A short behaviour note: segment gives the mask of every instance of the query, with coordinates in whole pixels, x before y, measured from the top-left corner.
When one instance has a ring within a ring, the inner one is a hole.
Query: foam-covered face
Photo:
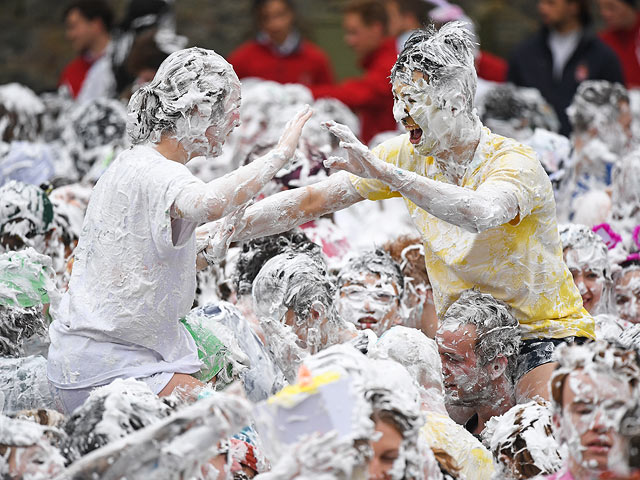
[[[640,269],[632,270],[626,272],[617,280],[615,288],[617,306],[619,315],[621,319],[632,323],[640,323]]]
[[[197,110],[183,123],[177,127],[178,131],[183,130],[183,134],[178,136],[185,148],[190,154],[190,158],[201,155],[209,157],[216,157],[221,155],[223,146],[228,136],[240,123],[240,107],[241,99],[239,83],[233,82],[229,93],[223,101],[221,109],[213,108],[208,119]]]
[[[380,437],[370,443],[373,451],[373,458],[370,460],[368,469],[369,473],[369,480],[389,480],[392,478],[391,473],[394,463],[400,456],[400,449],[403,439],[399,431],[392,425],[384,421],[379,420],[375,422],[375,427],[376,435]]]
[[[477,406],[479,401],[486,401],[488,396],[488,389],[489,375],[481,366],[475,351],[477,337],[476,326],[468,324],[464,325],[454,321],[444,322],[436,334],[436,340],[442,364],[442,370],[447,404],[457,406]]]
[[[364,273],[357,275],[351,276],[340,289],[336,305],[341,318],[354,324],[359,329],[372,329],[378,336],[395,324],[399,317],[400,300],[398,287],[395,282],[386,276],[372,273]]]
[[[599,262],[588,262],[594,254],[595,249],[590,247],[584,248],[569,248],[565,250],[564,255],[565,261],[573,277],[573,279],[582,297],[584,308],[591,313],[599,303],[602,296],[605,281],[603,269],[599,266]]]
[[[453,94],[449,95],[443,85],[436,87],[430,84],[427,76],[421,72],[413,71],[410,83],[405,83],[397,77],[393,83],[394,106],[393,111],[395,120],[402,123],[410,135],[410,141],[421,155],[434,155],[451,148],[466,126],[465,115],[461,115],[464,106],[460,95]]]
[[[65,461],[59,451],[45,441],[42,441],[37,444],[27,447],[11,447],[9,457],[9,478],[22,478],[27,479],[52,478],[63,471]]]
[[[626,402],[631,396],[631,387],[626,383],[603,373],[581,370],[570,373],[566,379],[563,388],[563,402],[562,417],[559,421],[561,438],[568,444],[570,464],[591,471],[601,471],[609,468],[609,453],[619,449],[620,436],[616,431],[627,408]]]

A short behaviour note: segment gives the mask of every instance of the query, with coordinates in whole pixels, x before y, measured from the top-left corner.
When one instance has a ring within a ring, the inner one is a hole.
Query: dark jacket
[[[510,59],[507,80],[519,86],[537,88],[555,110],[561,123],[561,134],[569,135],[571,128],[565,109],[570,105],[579,83],[589,79],[607,80],[611,82],[624,82],[622,70],[618,59],[615,53],[589,30],[585,29],[576,49],[569,59],[563,71],[561,80],[553,78],[553,65],[552,54],[548,44],[549,30],[544,28],[537,33],[519,45],[514,51]]]

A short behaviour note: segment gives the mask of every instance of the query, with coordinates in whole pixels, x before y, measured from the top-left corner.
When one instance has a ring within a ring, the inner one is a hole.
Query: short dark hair
[[[413,14],[419,22],[424,25],[428,24],[430,19],[429,11],[433,8],[432,4],[427,2],[424,0],[386,0],[388,3],[392,2],[396,4],[400,13],[405,14]]]
[[[112,29],[114,20],[114,15],[112,10],[106,2],[102,0],[77,0],[68,5],[63,14],[63,19],[64,21],[72,10],[78,10],[82,16],[88,20],[100,19],[108,32]]]
[[[388,15],[385,7],[381,0],[350,0],[343,9],[343,14],[354,13],[359,15],[365,25],[369,26],[375,23],[381,23],[383,26],[386,33],[388,27]]]

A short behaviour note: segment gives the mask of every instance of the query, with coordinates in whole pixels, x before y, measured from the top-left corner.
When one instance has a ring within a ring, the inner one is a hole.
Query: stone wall
[[[38,91],[55,89],[60,71],[73,55],[64,37],[62,15],[67,2],[63,0],[0,0],[0,84],[15,81],[25,84]],[[213,49],[224,55],[250,36],[252,24],[250,12],[251,0],[175,0],[178,31],[189,38],[191,44]],[[537,28],[536,2],[532,0],[460,0],[459,2],[478,24],[483,48],[506,57],[513,45]],[[345,0],[297,0],[300,12],[313,39],[331,55],[337,75],[341,78],[359,73],[353,55],[343,42],[342,37],[340,9]],[[108,0],[120,18],[127,0]]]

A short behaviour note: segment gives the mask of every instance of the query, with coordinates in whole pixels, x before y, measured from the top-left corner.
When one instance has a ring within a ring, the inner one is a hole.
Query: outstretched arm
[[[348,159],[332,157],[324,163],[328,166],[349,172],[361,177],[378,179],[413,202],[418,206],[436,217],[474,233],[478,233],[517,219],[519,214],[518,198],[506,182],[502,185],[496,184],[489,188],[480,188],[473,190],[433,180],[394,166],[378,158],[361,143],[346,126],[332,122],[326,122],[327,128],[340,139],[340,145],[348,151]]]
[[[303,127],[312,114],[311,109],[307,106],[288,123],[282,136],[276,148],[248,165],[241,167],[222,177],[202,185],[198,188],[191,188],[181,191],[176,198],[171,209],[171,217],[176,218],[183,218],[200,223],[219,219],[236,210],[242,205],[251,200],[293,156]]]
[[[345,173],[339,172],[316,184],[305,187],[278,193],[258,202],[247,209],[242,219],[237,222],[231,241],[245,241],[253,238],[285,232],[292,228],[327,214],[346,208],[363,199],[354,188],[349,178]],[[203,225],[198,228],[199,235],[206,231],[209,236],[213,237],[219,229],[223,227],[222,221],[218,221]]]

